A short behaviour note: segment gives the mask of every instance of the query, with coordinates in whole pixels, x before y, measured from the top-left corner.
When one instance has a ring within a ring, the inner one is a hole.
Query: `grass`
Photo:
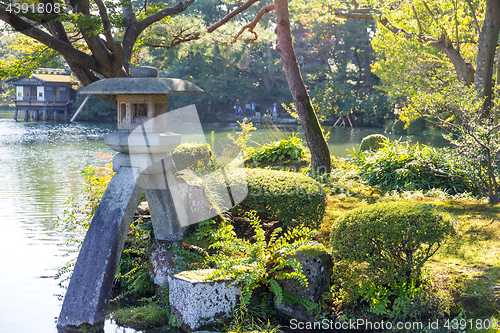
[[[170,313],[164,308],[154,303],[138,307],[124,308],[116,311],[113,316],[114,319],[118,325],[131,327],[138,328],[145,328],[156,327],[168,324],[169,318]]]

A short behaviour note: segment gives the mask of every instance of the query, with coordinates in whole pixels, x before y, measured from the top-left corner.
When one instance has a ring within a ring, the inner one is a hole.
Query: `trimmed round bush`
[[[426,122],[423,116],[412,121],[408,124],[407,130],[407,134],[410,135],[422,135],[425,128]]]
[[[392,128],[392,132],[395,134],[406,134],[406,129],[404,128],[405,124],[402,120],[398,119],[394,122],[394,124]]]
[[[326,207],[326,195],[320,183],[307,176],[293,172],[263,169],[253,168],[255,169],[247,169],[248,195],[239,206],[245,210],[255,210],[261,219],[268,220],[282,221],[284,226],[291,227],[300,225],[304,225],[313,228],[317,228],[320,224],[324,216]]]
[[[181,170],[188,169],[194,171],[198,171],[204,169],[209,162],[212,154],[209,144],[191,143],[181,143],[172,153],[172,157],[176,166],[177,170]]]
[[[364,137],[360,145],[360,150],[363,151],[370,150],[375,151],[383,147],[383,143],[388,139],[383,135],[379,134],[374,134]]]
[[[443,210],[435,206],[426,204],[408,201],[398,201],[396,202],[382,202],[372,205],[359,207],[346,213],[337,219],[332,228],[331,237],[331,245],[338,259],[348,262],[362,264],[367,264],[367,275],[379,284],[383,285],[419,282],[421,275],[421,269],[426,261],[438,250],[445,237],[454,233],[454,228],[451,216]]]
[[[233,208],[233,212],[254,210],[262,220],[283,222],[283,227],[292,227],[302,225],[317,229],[324,217],[326,205],[326,195],[320,183],[307,176],[292,172],[255,168],[251,169],[227,169],[223,178],[215,173],[204,179],[208,187],[214,193],[222,193],[221,188],[229,184],[233,198],[241,198],[241,193],[248,188],[248,192],[241,203]]]

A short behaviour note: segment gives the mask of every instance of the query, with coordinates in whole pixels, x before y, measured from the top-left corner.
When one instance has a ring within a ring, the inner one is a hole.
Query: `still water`
[[[65,208],[63,203],[70,197],[80,196],[82,178],[80,172],[86,166],[100,163],[97,158],[92,156],[93,152],[112,152],[104,143],[103,139],[105,135],[116,130],[115,125],[107,124],[73,123],[31,123],[17,122],[3,117],[0,121],[0,211],[2,215],[0,222],[2,236],[0,242],[0,333],[56,333],[56,318],[59,314],[65,290],[59,286],[54,276],[58,268],[75,255],[70,252],[71,248],[64,243],[72,236],[55,230],[52,225],[56,217],[61,216]],[[338,156],[348,156],[346,149],[358,148],[363,137],[378,131],[371,129],[331,128],[330,150]],[[227,133],[237,128],[212,124],[203,127],[208,143],[211,131],[215,131],[216,141],[227,140]],[[261,128],[251,137],[258,142],[273,138],[272,130]],[[105,327],[105,332],[136,332],[130,329],[121,328],[108,321]],[[446,143],[436,138],[420,137],[419,142],[441,146]],[[288,133],[300,130],[297,126],[285,127]],[[398,135],[390,139],[399,139]]]

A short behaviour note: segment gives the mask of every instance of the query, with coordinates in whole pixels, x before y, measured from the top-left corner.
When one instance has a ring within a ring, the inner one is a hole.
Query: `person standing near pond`
[[[255,109],[255,115],[259,120],[261,116],[260,111],[260,104],[256,104]]]
[[[235,104],[234,107],[235,112],[235,116],[238,116],[239,109],[241,109],[241,105],[240,104],[239,99],[237,99]]]
[[[277,116],[278,116],[277,109],[277,104],[275,103],[273,104],[272,115],[273,121],[276,120]]]
[[[250,112],[251,106],[249,101],[247,101],[245,105],[245,116],[248,117],[250,116]]]

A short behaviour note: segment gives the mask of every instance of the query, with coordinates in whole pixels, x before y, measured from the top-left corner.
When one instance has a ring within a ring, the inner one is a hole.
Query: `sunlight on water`
[[[3,217],[0,222],[3,237],[0,243],[0,265],[2,274],[0,274],[0,320],[2,332],[55,332],[55,318],[59,313],[62,302],[59,296],[65,292],[53,277],[59,267],[71,257],[64,257],[72,248],[62,245],[70,235],[63,234],[53,229],[53,223],[56,216],[61,215],[64,209],[62,204],[70,197],[79,196],[81,189],[81,171],[85,166],[97,163],[97,159],[90,155],[96,151],[112,152],[103,142],[104,135],[114,130],[113,126],[105,125],[46,123],[17,123],[11,120],[1,119],[0,127],[0,207]]]

